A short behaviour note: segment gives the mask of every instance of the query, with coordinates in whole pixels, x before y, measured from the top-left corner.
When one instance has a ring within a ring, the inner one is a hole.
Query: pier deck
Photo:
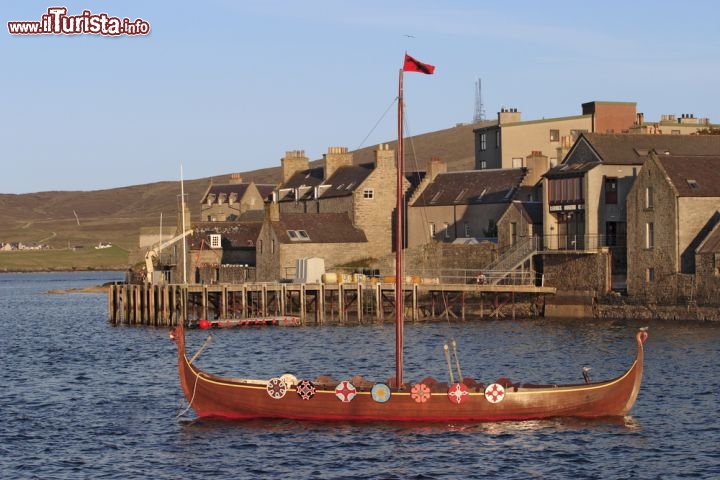
[[[114,324],[129,324],[171,326],[184,318],[186,324],[192,324],[201,319],[216,320],[298,316],[302,324],[319,324],[327,322],[370,321],[382,321],[393,318],[395,306],[395,283],[369,282],[347,283],[272,283],[161,285],[116,284],[111,287],[108,294],[108,321]],[[428,284],[403,284],[405,317],[411,322],[429,318],[458,318],[464,320],[470,309],[481,317],[488,315],[497,317],[501,315],[500,307],[511,304],[513,317],[516,295],[531,296],[536,300],[545,295],[555,294],[555,288],[527,285]]]

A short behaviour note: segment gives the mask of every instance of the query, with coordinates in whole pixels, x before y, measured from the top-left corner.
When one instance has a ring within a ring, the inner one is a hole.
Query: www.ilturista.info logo
[[[67,7],[50,7],[42,16],[40,21],[7,21],[9,33],[15,35],[67,34],[91,34],[117,36],[122,35],[147,35],[150,31],[150,24],[141,18],[131,21],[127,18],[110,17],[106,13],[94,14],[89,10],[85,10],[79,15],[67,15]]]

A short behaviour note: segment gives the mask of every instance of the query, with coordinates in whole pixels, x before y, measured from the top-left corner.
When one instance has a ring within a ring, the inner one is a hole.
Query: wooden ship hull
[[[608,381],[571,385],[526,386],[497,383],[486,386],[453,384],[447,391],[438,392],[423,384],[407,385],[401,389],[378,384],[355,387],[350,381],[332,385],[315,384],[306,380],[300,381],[291,376],[265,380],[240,379],[221,377],[203,371],[192,364],[185,353],[185,340],[183,326],[178,326],[173,333],[178,349],[178,362],[180,381],[185,397],[198,416],[232,419],[272,418],[330,421],[416,421],[430,422],[463,421],[515,421],[556,417],[571,417],[590,418],[626,415],[635,403],[641,383],[643,367],[643,345],[648,335],[643,329],[636,334],[637,352],[635,360],[626,372],[619,377]]]

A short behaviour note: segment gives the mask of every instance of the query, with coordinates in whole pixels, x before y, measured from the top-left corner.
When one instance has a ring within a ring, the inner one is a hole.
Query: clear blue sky
[[[0,193],[24,193],[54,190],[95,190],[179,179],[181,163],[186,180],[277,166],[286,150],[303,149],[311,159],[319,159],[329,146],[363,147],[392,139],[396,134],[394,111],[389,112],[366,139],[396,96],[398,71],[405,51],[436,68],[435,75],[406,74],[405,95],[410,135],[438,130],[473,120],[476,79],[481,78],[486,117],[493,118],[501,107],[518,108],[524,120],[580,114],[581,104],[592,100],[636,102],[648,122],[666,114],[692,113],[720,124],[720,33],[717,1],[632,1],[445,1],[405,0],[323,1],[305,0],[172,2],[148,1],[67,1],[4,0],[0,6],[3,32],[0,36]],[[140,17],[152,25],[148,36],[52,35],[24,36],[8,34],[7,21],[39,21],[49,6],[65,5],[73,16],[85,10],[133,20]]]

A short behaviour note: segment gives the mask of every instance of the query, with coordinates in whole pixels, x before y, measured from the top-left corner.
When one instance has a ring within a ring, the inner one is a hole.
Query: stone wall
[[[568,292],[579,291],[592,292],[596,295],[602,295],[608,292],[610,284],[610,256],[608,252],[601,251],[596,253],[548,253],[542,254],[542,260],[545,286],[556,287],[559,292]]]

